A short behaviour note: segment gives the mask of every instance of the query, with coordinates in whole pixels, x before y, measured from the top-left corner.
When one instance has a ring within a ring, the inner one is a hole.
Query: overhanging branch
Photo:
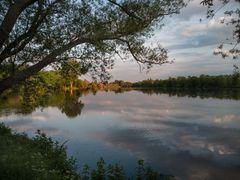
[[[44,10],[42,9],[43,7],[40,1],[39,3],[39,7],[35,15],[31,26],[28,31],[24,33],[18,37],[12,42],[6,46],[0,55],[0,64],[7,58],[11,56],[16,54],[24,49],[27,44],[32,40],[36,33],[38,28],[46,18],[46,17],[53,7],[57,2],[62,1],[60,0],[56,0],[50,4],[48,8]]]
[[[38,0],[17,0],[19,1],[15,1],[15,3],[11,5],[7,12],[3,21],[0,27],[0,50],[7,39],[8,39],[9,35],[13,28],[20,14],[29,6],[37,1]]]
[[[118,3],[114,0],[106,0],[113,4],[117,6],[130,17],[132,17],[140,21],[141,21],[143,20],[134,13],[135,12],[130,11],[126,8],[122,6],[122,5]]]

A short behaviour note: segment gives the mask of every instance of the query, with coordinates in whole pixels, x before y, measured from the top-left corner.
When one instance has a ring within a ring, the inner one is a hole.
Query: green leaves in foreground
[[[56,180],[59,179],[80,179],[80,176],[77,171],[76,166],[75,160],[67,158],[66,147],[63,145],[59,145],[59,143],[55,142],[44,134],[38,131],[35,137],[31,139],[25,134],[17,134],[10,131],[12,130],[8,128],[1,124],[0,125],[0,179],[13,180],[25,180],[32,179],[30,180],[39,179],[39,180],[46,179]]]
[[[170,180],[174,177],[160,174],[149,167],[145,167],[143,160],[139,160],[136,170],[136,174],[132,177],[128,177],[125,175],[123,167],[118,164],[113,165],[111,164],[107,165],[102,157],[97,163],[97,168],[92,170],[90,169],[88,165],[84,165],[82,171],[78,173],[76,162],[73,158],[68,158],[67,156],[65,143],[60,144],[56,141],[54,141],[38,130],[34,138],[30,138],[25,134],[21,134],[13,133],[10,128],[6,127],[4,124],[0,123],[0,179],[9,180],[55,180],[116,180],[132,179],[143,180],[153,180],[157,179]]]
[[[100,158],[100,159],[97,163],[97,168],[91,171],[89,166],[85,164],[81,173],[81,178],[84,180],[122,180],[127,179],[146,180],[158,180],[156,179],[165,180],[173,180],[174,178],[173,176],[160,174],[156,171],[154,171],[151,167],[147,166],[145,166],[144,161],[145,160],[140,160],[138,161],[138,165],[136,169],[136,174],[131,177],[126,176],[123,167],[118,164],[113,165],[111,164],[107,165],[103,159],[104,158]]]
[[[91,173],[90,174],[90,169],[88,165],[84,165],[83,170],[81,174],[82,179],[85,180],[95,180],[104,179],[113,180],[115,179],[122,180],[126,179],[124,171],[122,166],[118,165],[119,164],[111,165],[113,164],[106,165],[104,160],[102,159],[104,158],[100,158],[100,159],[97,163],[97,168],[91,171]]]

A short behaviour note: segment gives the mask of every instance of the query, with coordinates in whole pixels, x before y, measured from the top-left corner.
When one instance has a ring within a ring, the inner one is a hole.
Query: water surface
[[[240,101],[236,98],[228,98],[225,96],[218,97],[204,96],[182,94],[173,94],[157,93],[146,91],[143,92],[134,90],[122,93],[106,92],[98,92],[95,94],[87,94],[71,95],[57,94],[49,98],[48,102],[27,107],[18,102],[17,98],[13,98],[0,102],[1,114],[0,120],[19,132],[27,132],[31,137],[37,129],[40,129],[48,135],[62,142],[68,140],[67,145],[69,155],[75,157],[80,167],[86,163],[93,167],[98,159],[102,157],[109,163],[121,163],[130,175],[135,169],[137,159],[143,159],[154,168],[165,174],[169,174],[173,175],[178,179],[240,179]]]

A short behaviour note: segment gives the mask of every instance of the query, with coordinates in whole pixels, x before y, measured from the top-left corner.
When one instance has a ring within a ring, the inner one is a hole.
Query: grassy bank
[[[87,180],[100,180],[107,179],[111,180],[118,179],[139,179],[137,180],[146,179],[161,179],[166,180],[173,179],[173,176],[162,175],[148,167],[145,167],[143,159],[138,161],[138,166],[136,169],[136,175],[130,178],[125,176],[123,168],[119,164],[111,165],[112,164],[106,165],[103,159],[100,159],[97,163],[97,168],[92,170],[86,165],[83,167],[81,172],[78,172],[75,160],[67,157],[66,148],[63,143],[62,145],[48,137],[39,131],[37,131],[35,137],[30,138],[25,134],[13,133],[11,129],[0,123],[0,179],[9,180],[49,180],[54,180],[63,179],[76,180],[80,179]]]

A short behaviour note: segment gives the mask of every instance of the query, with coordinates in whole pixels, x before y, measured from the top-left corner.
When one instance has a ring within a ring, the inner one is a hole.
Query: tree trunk
[[[47,57],[38,63],[30,67],[11,76],[0,81],[0,94],[5,90],[10,88],[17,84],[18,84],[26,79],[31,76],[36,74],[37,73],[42,69],[48,65],[56,60],[54,56],[47,56]]]
[[[37,1],[35,0],[17,0],[19,1],[15,1],[13,5],[11,5],[7,12],[3,21],[0,27],[0,49],[1,49],[5,41],[8,39],[9,35],[13,28],[19,16],[24,10],[25,9],[30,5],[35,2]]]
[[[0,81],[0,94],[5,90],[10,88],[17,84],[18,84],[26,79],[31,76],[36,74],[37,73],[42,69],[48,65],[56,61],[56,57],[66,51],[77,45],[91,41],[91,40],[84,38],[80,39],[76,39],[75,41],[70,42],[67,44],[62,46],[57,49],[56,49],[50,54],[34,65],[30,66],[30,67],[15,74]]]

